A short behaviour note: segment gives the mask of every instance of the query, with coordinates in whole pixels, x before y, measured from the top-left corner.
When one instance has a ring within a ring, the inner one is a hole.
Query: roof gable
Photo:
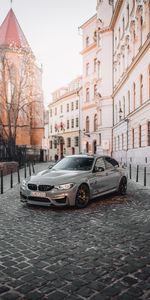
[[[24,48],[29,50],[30,48],[30,47],[22,30],[12,9],[11,8],[7,15],[2,24],[0,27],[0,46],[6,47],[10,47],[11,46],[17,48]]]

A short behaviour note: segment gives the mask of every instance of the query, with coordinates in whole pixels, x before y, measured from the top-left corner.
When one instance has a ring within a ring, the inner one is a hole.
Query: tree
[[[16,142],[19,135],[20,129],[28,138],[32,135],[30,133],[32,126],[32,120],[39,111],[39,107],[38,106],[42,104],[41,99],[41,93],[39,88],[36,92],[36,71],[35,67],[34,58],[32,52],[18,49],[12,49],[1,49],[0,52],[0,137],[4,147],[6,148],[9,159],[15,159],[16,147]]]

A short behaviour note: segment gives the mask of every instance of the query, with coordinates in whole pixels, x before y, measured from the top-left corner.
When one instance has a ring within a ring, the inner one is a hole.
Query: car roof
[[[91,154],[76,154],[74,155],[68,155],[65,157],[84,157],[89,158],[89,157],[93,158],[97,158],[101,157],[105,158],[106,157],[112,158],[110,156],[106,155]]]

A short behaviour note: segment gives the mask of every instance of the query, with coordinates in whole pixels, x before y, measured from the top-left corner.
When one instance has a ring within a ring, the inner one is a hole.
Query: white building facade
[[[61,88],[52,93],[52,103],[49,104],[49,160],[53,160],[62,158],[64,156],[72,154],[77,154],[81,152],[81,136],[82,120],[80,112],[81,111],[82,91],[82,77],[79,77],[69,83],[67,87]]]
[[[115,1],[114,13],[111,21],[111,25],[113,30],[113,42],[114,46],[113,53],[113,76],[114,86],[113,90],[114,108],[113,144],[113,156],[123,163],[150,163],[150,1],[146,0],[140,1],[136,0],[129,1]]]

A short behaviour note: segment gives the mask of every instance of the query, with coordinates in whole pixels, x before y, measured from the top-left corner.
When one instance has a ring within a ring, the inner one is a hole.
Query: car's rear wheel
[[[76,196],[75,202],[75,206],[78,208],[82,208],[86,207],[90,199],[90,194],[89,187],[85,184],[81,184],[79,188],[78,189]]]
[[[119,190],[118,191],[120,195],[125,195],[127,191],[127,181],[126,177],[123,177],[120,182],[119,186]]]

